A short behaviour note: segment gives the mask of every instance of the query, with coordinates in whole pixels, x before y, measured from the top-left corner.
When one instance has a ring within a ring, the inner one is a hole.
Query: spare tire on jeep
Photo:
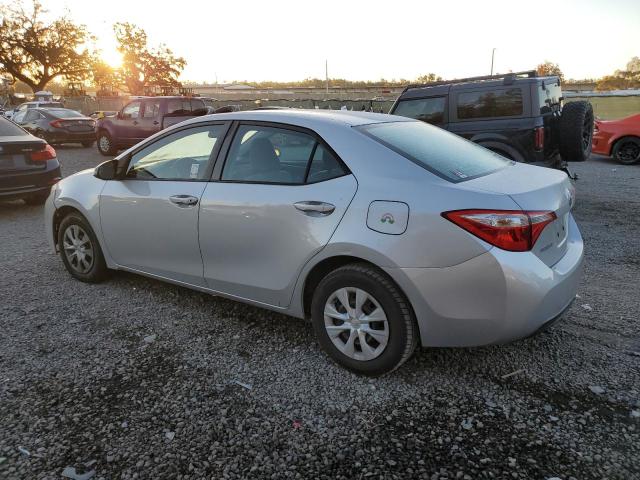
[[[569,162],[586,161],[591,155],[594,118],[593,110],[591,104],[585,100],[566,103],[562,110],[558,130],[559,142],[559,149],[562,160]]]

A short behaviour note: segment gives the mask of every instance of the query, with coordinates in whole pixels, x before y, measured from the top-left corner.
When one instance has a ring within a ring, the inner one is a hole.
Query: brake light
[[[470,209],[447,212],[443,212],[442,216],[465,230],[490,244],[505,250],[517,252],[528,251],[532,249],[540,235],[546,226],[557,218],[555,213],[551,211],[523,211]]]
[[[544,149],[544,127],[538,127],[534,129],[535,143],[535,148],[536,150],[540,150]]]
[[[49,123],[50,125],[51,126],[55,128],[63,128],[64,125],[63,124],[61,120],[54,120]]]
[[[55,150],[51,146],[47,144],[42,150],[31,152],[30,156],[32,161],[37,162],[50,160],[56,158],[56,154]]]

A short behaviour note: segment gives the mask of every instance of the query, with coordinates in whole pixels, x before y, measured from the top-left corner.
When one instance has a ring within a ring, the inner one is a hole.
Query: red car
[[[607,121],[597,120],[594,123],[594,132],[592,146],[593,153],[609,156],[611,156],[619,162],[623,164],[630,165],[640,161],[640,114],[636,114],[623,119]]]

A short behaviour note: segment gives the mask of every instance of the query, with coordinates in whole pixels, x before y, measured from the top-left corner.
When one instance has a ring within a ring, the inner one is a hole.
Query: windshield
[[[417,121],[372,124],[355,127],[370,137],[394,151],[435,174],[451,182],[459,182],[485,175],[509,165],[510,161],[486,149],[439,128]]]
[[[79,112],[68,109],[48,109],[48,112],[53,115],[59,118],[73,118],[84,117],[84,115]]]

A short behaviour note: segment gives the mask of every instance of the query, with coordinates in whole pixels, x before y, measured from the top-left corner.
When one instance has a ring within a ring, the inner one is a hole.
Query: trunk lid
[[[95,123],[91,118],[68,118],[55,120],[55,124],[60,128],[64,128],[70,132],[87,132],[94,131]]]
[[[555,212],[557,219],[545,227],[532,250],[546,265],[551,266],[558,262],[566,253],[568,232],[569,216],[575,200],[575,190],[566,174],[557,170],[518,163],[496,172],[464,183],[468,187],[508,195],[525,211],[550,211]]]
[[[31,159],[31,152],[41,150],[46,146],[46,142],[35,137],[24,135],[16,136],[0,137],[0,174],[7,173],[36,170],[41,170],[46,168],[46,162],[33,162]]]

